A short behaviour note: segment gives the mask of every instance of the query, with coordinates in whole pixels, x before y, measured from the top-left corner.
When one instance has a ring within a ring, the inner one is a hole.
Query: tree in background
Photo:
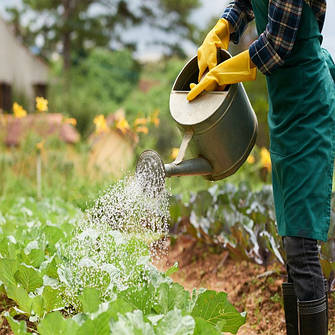
[[[49,90],[50,100],[50,110],[57,111],[66,114],[77,119],[77,128],[84,137],[90,134],[94,128],[93,121],[94,117],[99,114],[107,115],[117,110],[123,102],[136,87],[138,83],[140,72],[139,65],[133,58],[130,51],[125,50],[112,52],[102,48],[95,48],[68,72],[72,80],[68,86],[64,81],[66,79],[62,74],[62,69],[59,63],[55,63],[52,69],[54,81]]]
[[[8,11],[18,37],[30,47],[38,47],[40,55],[49,60],[54,53],[62,55],[64,69],[68,71],[78,55],[84,55],[90,50],[96,47],[108,47],[116,49],[123,47],[132,49],[136,48],[137,41],[130,41],[125,38],[125,30],[144,24],[148,24],[153,28],[168,32],[173,30],[173,34],[185,38],[192,38],[195,28],[189,21],[190,15],[194,9],[200,7],[200,0],[182,0],[147,0],[143,1],[133,0],[22,0],[23,8],[9,7]],[[176,49],[175,43],[171,48]]]
[[[154,42],[159,43],[167,48],[168,52],[168,56],[174,55],[185,58],[186,56],[182,41],[189,41],[195,43],[197,42],[198,28],[195,24],[190,21],[190,17],[193,11],[201,6],[201,0],[160,0],[158,1],[160,12],[158,17],[165,19],[158,19],[156,23],[158,28],[168,34],[174,34],[174,41],[167,39]]]

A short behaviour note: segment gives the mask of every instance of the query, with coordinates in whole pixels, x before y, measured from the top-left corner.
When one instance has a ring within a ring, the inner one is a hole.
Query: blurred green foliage
[[[141,136],[141,139],[136,149],[138,154],[146,149],[152,149],[158,151],[164,160],[168,160],[173,147],[179,147],[181,137],[169,112],[169,102],[170,92],[174,81],[185,61],[177,58],[173,58],[163,62],[148,64],[143,67],[143,71],[141,77],[141,82],[152,87],[145,92],[139,88],[135,89],[121,105],[125,109],[128,120],[132,120],[138,117],[147,117],[152,114],[155,110],[159,111],[159,115],[160,123],[159,127],[151,129],[148,135]]]
[[[56,137],[49,137],[44,144],[44,148],[41,153],[42,161],[42,198],[49,198],[58,197],[84,210],[97,196],[106,187],[114,182],[113,176],[96,173],[92,176],[87,169],[87,165],[89,150],[89,146],[85,143],[78,143],[75,147],[70,147],[66,145]],[[0,202],[7,200],[14,199],[18,196],[37,198],[38,194],[37,189],[37,159],[38,151],[35,145],[42,140],[38,135],[31,132],[22,143],[21,147],[15,148],[7,148],[0,146],[1,153],[0,158]]]
[[[57,64],[54,68],[54,83],[51,87],[50,92],[50,110],[60,112],[77,119],[78,129],[85,137],[94,129],[93,124],[93,120],[96,115],[101,114],[107,115],[115,111],[137,85],[140,72],[140,65],[133,58],[130,52],[125,50],[112,52],[105,49],[94,49],[83,61],[71,69],[71,80],[64,79],[62,70]]]
[[[256,81],[243,83],[253,108],[257,116],[259,126],[257,139],[256,143],[262,147],[269,147],[269,132],[267,120],[268,108],[268,96],[265,76],[258,71]]]

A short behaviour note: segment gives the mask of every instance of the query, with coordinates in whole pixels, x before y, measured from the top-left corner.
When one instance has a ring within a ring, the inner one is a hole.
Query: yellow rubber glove
[[[256,68],[252,64],[250,59],[249,50],[247,50],[225,61],[214,68],[208,72],[206,76],[197,85],[191,84],[191,90],[187,96],[187,100],[191,101],[197,97],[201,92],[205,91],[212,91],[218,86],[222,87],[229,84],[234,84],[240,82],[247,81],[251,81],[256,79]]]
[[[217,52],[218,48],[227,49],[229,44],[230,36],[229,23],[226,19],[221,18],[216,24],[212,30],[208,33],[204,41],[198,50],[198,59],[199,75],[198,82],[201,78],[206,69],[209,68],[209,70],[213,69],[217,64]]]

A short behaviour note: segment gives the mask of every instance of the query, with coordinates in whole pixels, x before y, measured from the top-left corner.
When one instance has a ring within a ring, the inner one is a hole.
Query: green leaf
[[[30,265],[36,268],[39,268],[41,264],[44,260],[45,258],[45,254],[44,250],[40,249],[32,249],[28,255],[26,255],[23,251],[22,254],[22,259],[25,264]]]
[[[118,321],[112,322],[111,329],[111,334],[126,335],[155,335],[154,329],[150,323],[145,322],[142,311],[138,310],[134,310],[136,311],[130,313],[126,313],[126,315],[119,315]]]
[[[166,283],[162,283],[157,290],[156,296],[157,302],[154,307],[155,311],[159,314],[165,314],[169,311],[175,308],[179,309],[184,310],[190,301],[190,296],[189,292],[184,289],[180,284],[174,283],[170,284]]]
[[[29,314],[37,315],[40,317],[42,317],[44,313],[44,304],[43,297],[39,295],[38,295],[33,298],[32,297],[31,313]]]
[[[9,257],[8,245],[9,245],[7,237],[3,237],[0,241],[0,255],[3,257],[7,257],[5,258]]]
[[[239,328],[245,323],[246,317],[246,313],[227,312],[223,316],[222,320],[217,323],[218,328],[222,331],[225,332],[229,332],[233,334],[236,334]]]
[[[28,335],[31,334],[27,332],[26,323],[23,321],[18,321],[11,317],[8,312],[4,314],[14,334],[15,335]]]
[[[213,198],[211,194],[206,190],[203,190],[198,192],[193,200],[193,209],[197,217],[206,217],[207,212],[209,208],[211,208],[213,202]]]
[[[57,311],[58,312],[53,312],[49,314],[39,323],[38,328],[40,335],[75,335],[79,328],[79,326],[74,320],[70,319],[64,319],[61,314]]]
[[[86,321],[84,323],[79,329],[76,334],[77,335],[88,335],[86,334],[95,335],[110,335],[110,327],[109,323],[108,314],[103,313],[93,320],[89,319]]]
[[[166,276],[170,276],[174,273],[175,273],[179,270],[178,263],[179,262],[175,262],[173,266],[168,269],[165,273]]]
[[[183,316],[181,311],[177,309],[172,310],[165,315],[163,319],[160,320],[156,329],[156,334],[173,335],[193,335],[195,327],[195,322],[193,318],[189,315]]]
[[[134,310],[134,308],[129,304],[122,299],[117,297],[117,300],[109,303],[108,309],[100,314],[92,320],[88,319],[81,325],[76,335],[88,335],[86,334],[95,335],[110,335],[110,321],[113,319],[115,322],[118,318],[118,314],[125,314]]]
[[[192,311],[192,316],[195,318],[200,318],[206,321],[207,323],[217,327],[219,330],[236,334],[240,326],[245,323],[245,314],[238,313],[236,309],[230,303],[227,298],[227,294],[223,292],[217,292],[208,290],[198,295],[195,305]]]
[[[14,275],[17,270],[19,263],[15,260],[7,259],[3,258],[5,259],[0,259],[0,279],[5,285],[6,286],[12,285],[16,285],[16,281],[14,277]]]
[[[30,314],[33,301],[33,299],[29,297],[27,291],[22,287],[20,287],[15,284],[9,284],[7,288],[7,295],[8,297],[16,302],[21,310],[29,314]]]
[[[109,303],[109,307],[107,312],[109,313],[110,317],[114,318],[115,320],[118,318],[118,314],[126,314],[126,313],[134,311],[134,307],[123,299],[119,297],[114,301]]]
[[[194,335],[222,335],[222,332],[216,328],[216,327],[209,323],[205,320],[201,318],[197,317],[195,319],[196,324],[194,332]]]
[[[153,308],[155,301],[155,295],[156,291],[153,285],[148,285],[143,287],[131,287],[124,291],[120,292],[119,297],[123,299],[132,306],[136,309],[140,310],[146,315],[153,313]]]
[[[46,225],[43,231],[45,235],[47,240],[52,247],[54,247],[57,242],[64,237],[64,234],[60,228],[50,225]]]
[[[24,265],[20,265],[17,271],[14,276],[17,282],[18,283],[22,285],[26,290],[28,292],[32,292],[43,285],[43,281],[38,271],[30,267],[28,267]]]
[[[92,313],[97,311],[100,303],[99,290],[95,288],[85,288],[82,294],[79,298],[82,304],[84,314],[85,313]]]
[[[53,288],[49,286],[45,286],[43,289],[43,293],[42,295],[44,303],[44,309],[46,312],[50,312],[53,310],[64,306],[64,302],[60,296],[60,294],[59,290],[53,289]]]
[[[46,268],[42,271],[43,275],[45,274],[50,277],[53,278],[58,279],[57,266],[57,260],[58,260],[57,256],[54,256],[52,260],[47,264]]]

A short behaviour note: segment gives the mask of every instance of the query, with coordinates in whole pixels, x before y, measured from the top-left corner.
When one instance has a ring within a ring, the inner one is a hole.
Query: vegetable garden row
[[[105,227],[98,234],[77,223],[83,222],[84,212],[59,198],[39,200],[27,197],[17,199],[3,200],[0,205],[0,226],[2,238],[0,242],[0,275],[2,295],[14,301],[1,313],[15,334],[27,334],[32,332],[44,335],[67,334],[133,334],[202,335],[209,334],[218,335],[224,332],[236,333],[245,320],[247,314],[238,312],[228,301],[226,293],[202,289],[190,293],[168,276],[179,269],[174,266],[165,273],[160,272],[152,265],[148,240],[140,235],[129,234]],[[170,238],[178,238],[178,234],[186,233],[211,246],[228,249],[231,256],[237,260],[249,260],[265,266],[275,261],[282,262],[284,257],[280,238],[276,232],[274,211],[271,186],[265,186],[259,191],[253,193],[247,184],[243,183],[237,187],[230,184],[214,186],[207,191],[202,191],[193,194],[188,202],[183,202],[179,196],[173,196],[170,200]],[[335,267],[335,213],[333,212],[328,242],[321,246],[321,259],[324,272],[331,283],[334,279]],[[90,263],[96,254],[103,258],[103,266],[96,267]],[[77,242],[86,239],[90,243],[84,244]],[[71,256],[72,251],[78,253],[76,258]],[[85,245],[91,246],[88,251]]]
[[[209,189],[192,194],[190,201],[185,202],[178,196],[173,197],[171,208],[172,233],[186,233],[203,242],[215,247],[228,249],[231,256],[238,260],[251,260],[266,267],[272,262],[277,261],[282,263],[285,256],[281,238],[277,233],[272,189],[271,185],[264,185],[261,190],[254,192],[247,183],[242,182],[237,186],[227,183],[220,187],[216,185]],[[330,283],[335,279],[335,197],[333,193],[332,204],[331,221],[327,243],[322,243],[320,250],[321,263],[326,277]]]
[[[78,221],[82,220],[83,214],[80,210],[59,199],[37,201],[32,198],[18,198],[10,202],[5,200],[1,204],[0,226],[2,237],[0,244],[0,276],[2,293],[14,301],[1,315],[7,320],[14,334],[20,335],[32,332],[44,335],[71,334],[141,334],[145,335],[162,334],[180,335],[191,334],[220,334],[224,331],[235,333],[245,321],[245,313],[240,314],[228,301],[226,293],[207,290],[194,290],[191,294],[169,278],[170,274],[177,270],[176,265],[165,273],[159,272],[151,263],[148,244],[137,236],[123,234],[113,230],[103,232],[105,246],[109,248],[105,256],[110,260],[107,268],[96,268],[87,262],[83,262],[76,267],[78,272],[74,272],[64,248],[68,244],[74,244],[73,237],[95,239],[97,246],[101,237],[93,234],[85,236],[85,231],[78,235]],[[79,286],[78,275],[82,279]],[[121,278],[114,277],[121,273]],[[123,257],[112,257],[116,255]]]

